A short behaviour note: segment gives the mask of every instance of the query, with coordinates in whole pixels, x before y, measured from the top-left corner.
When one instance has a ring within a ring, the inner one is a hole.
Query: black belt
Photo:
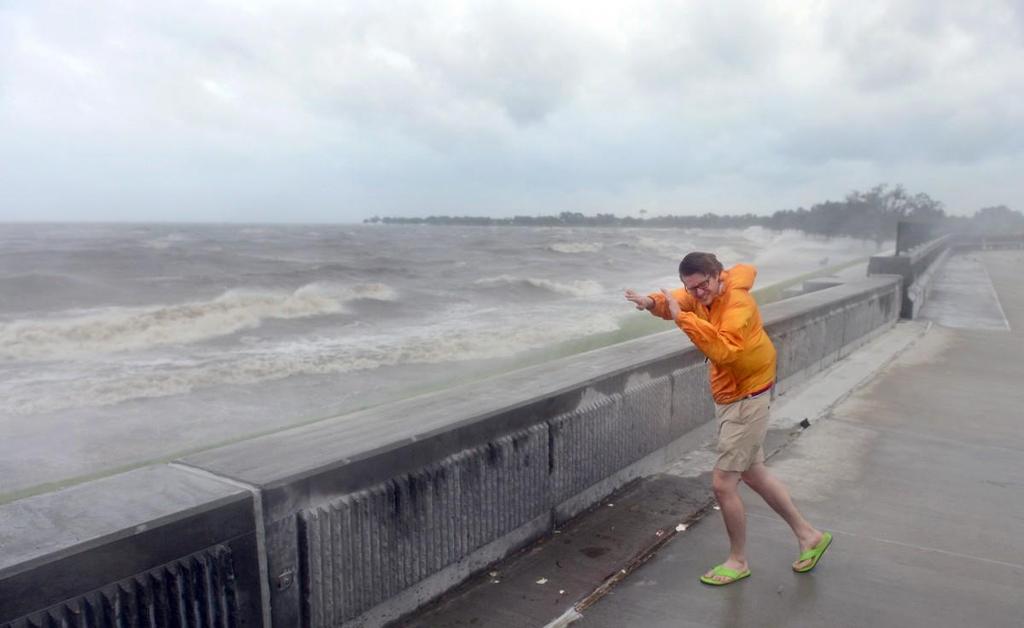
[[[749,399],[760,395],[771,390],[774,385],[774,381],[765,387],[751,393],[743,397],[742,399]]]

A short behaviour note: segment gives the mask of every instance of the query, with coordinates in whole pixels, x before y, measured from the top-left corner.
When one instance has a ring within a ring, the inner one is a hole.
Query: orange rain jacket
[[[672,292],[682,310],[675,322],[711,362],[710,384],[713,397],[718,404],[732,403],[771,385],[776,378],[776,351],[763,326],[757,303],[749,292],[756,276],[756,268],[751,265],[739,264],[719,274],[726,288],[712,303],[710,307],[706,307],[681,287]],[[649,294],[655,303],[650,312],[668,321],[671,317],[665,296],[661,292]]]

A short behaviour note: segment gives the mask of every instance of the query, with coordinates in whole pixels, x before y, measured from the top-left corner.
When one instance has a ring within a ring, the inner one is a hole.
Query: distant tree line
[[[1024,213],[1004,206],[986,207],[969,217],[947,215],[942,203],[923,193],[909,194],[902,185],[892,186],[881,184],[866,191],[852,191],[841,201],[828,201],[805,208],[778,211],[768,216],[760,216],[749,213],[726,215],[707,213],[700,215],[668,215],[648,217],[643,209],[640,217],[618,217],[613,214],[585,215],[579,212],[568,212],[547,216],[515,216],[511,218],[498,218],[467,216],[430,216],[423,218],[377,217],[366,219],[364,223],[496,226],[692,227],[711,228],[741,228],[759,226],[778,230],[793,229],[812,234],[882,240],[895,238],[898,221],[933,222],[938,232],[962,232],[971,234],[1024,233]]]

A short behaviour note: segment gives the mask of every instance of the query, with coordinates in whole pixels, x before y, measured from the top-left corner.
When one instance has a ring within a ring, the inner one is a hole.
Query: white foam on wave
[[[645,236],[638,236],[634,242],[626,242],[627,246],[649,252],[655,253],[664,258],[680,260],[688,251],[688,243],[681,240],[677,241],[663,238],[657,238]]]
[[[878,250],[877,244],[872,241],[843,237],[826,238],[809,236],[793,230],[777,232],[770,244],[758,250],[753,262],[759,265],[775,267],[797,274],[802,272],[874,253]]]
[[[154,238],[144,240],[140,240],[139,244],[146,248],[156,249],[161,250],[169,248],[176,245],[189,243],[194,241],[195,237],[189,234],[177,232],[173,232],[168,234]]]
[[[257,327],[265,320],[301,318],[345,312],[345,302],[363,299],[393,301],[398,297],[392,288],[376,282],[350,286],[316,282],[303,286],[293,292],[236,289],[228,291],[210,301],[142,308],[106,308],[82,315],[42,320],[22,320],[0,325],[0,359],[21,360],[43,360],[73,358],[103,353],[143,349],[164,345],[189,343],[222,336]]]
[[[595,280],[575,280],[567,282],[558,282],[541,278],[520,278],[509,275],[499,275],[501,276],[482,278],[474,281],[474,285],[485,287],[526,286],[558,294],[565,294],[576,297],[585,297],[594,296],[604,293],[604,287]]]
[[[404,334],[392,333],[341,335],[248,348],[229,354],[215,354],[205,358],[158,362],[135,361],[97,364],[85,378],[50,368],[43,374],[0,383],[0,413],[27,415],[83,407],[108,406],[136,399],[155,398],[188,393],[198,389],[234,385],[248,385],[300,375],[337,374],[407,364],[443,364],[510,357],[523,352],[599,333],[615,331],[619,328],[620,313],[608,313],[584,316],[572,315],[568,308],[555,313],[547,311],[522,312],[501,316],[500,311],[476,312],[471,317],[454,315]],[[494,333],[495,326],[502,328],[502,333]]]
[[[750,263],[752,260],[736,251],[734,248],[728,245],[716,246],[713,251],[708,251],[715,254],[716,258],[722,263],[726,269],[739,263]]]
[[[755,225],[746,228],[741,231],[744,238],[755,243],[766,246],[776,241],[782,232],[771,230],[764,227]]]
[[[583,253],[591,253],[600,251],[603,247],[602,243],[589,243],[558,242],[550,244],[548,249],[555,252],[570,254]]]

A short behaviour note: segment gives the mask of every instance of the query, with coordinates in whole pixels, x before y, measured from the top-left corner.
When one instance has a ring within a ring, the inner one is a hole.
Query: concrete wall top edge
[[[459,442],[455,433],[460,431],[497,436],[542,420],[544,415],[530,411],[530,406],[544,405],[548,415],[557,407],[561,396],[581,395],[586,388],[645,367],[665,370],[703,366],[703,357],[676,329],[439,392],[241,442],[187,457],[186,463],[265,488],[284,485],[326,471],[331,471],[375,457],[394,457],[411,446],[425,447],[425,441],[443,434],[451,446],[437,448],[438,457],[480,442]],[[863,297],[866,293],[890,291],[900,282],[898,278],[876,277],[846,284],[765,306],[766,323],[804,317]]]
[[[907,253],[913,263],[916,263],[926,256],[938,249],[946,247],[953,241],[953,235],[945,235],[931,241],[923,243],[912,248]]]
[[[866,294],[881,294],[895,289],[901,281],[900,277],[893,275],[871,276],[859,281],[840,284],[832,287],[794,297],[766,305],[762,309],[764,324],[770,327],[787,320],[795,320],[863,299]]]
[[[39,561],[49,562],[174,522],[231,505],[250,503],[252,498],[249,491],[162,464],[139,469],[49,493],[25,498],[0,506],[0,579],[31,568]]]
[[[186,457],[182,460],[190,465],[266,488],[391,452],[445,434],[461,431],[488,434],[495,437],[543,420],[532,408],[546,404],[546,411],[572,403],[572,398],[581,397],[587,388],[623,378],[628,374],[647,368],[664,371],[703,365],[703,356],[676,330],[650,336],[414,398],[240,442]],[[438,454],[443,455],[490,439],[486,436]]]
[[[919,245],[899,255],[880,255],[872,256],[869,262],[869,275],[890,273],[895,274],[905,274],[931,257],[938,251],[953,245],[954,239],[952,235],[946,235]]]

